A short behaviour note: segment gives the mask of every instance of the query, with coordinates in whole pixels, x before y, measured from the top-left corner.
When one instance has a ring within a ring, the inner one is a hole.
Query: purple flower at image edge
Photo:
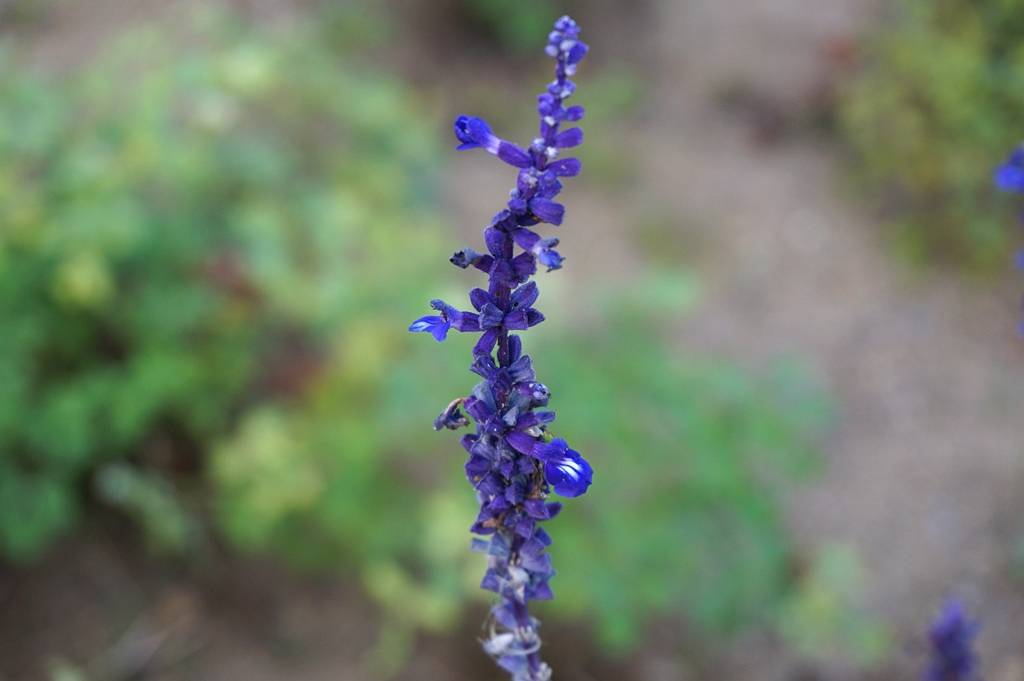
[[[957,599],[948,599],[929,628],[930,657],[928,665],[922,677],[923,681],[971,681],[977,679],[977,659],[973,649],[973,642],[980,628],[978,623],[969,618],[962,604]]]
[[[1020,145],[1013,150],[1005,162],[996,169],[993,177],[996,187],[1003,192],[1024,193],[1024,145]]]
[[[545,320],[534,306],[540,291],[530,279],[540,266],[550,271],[560,269],[565,259],[556,249],[560,239],[539,234],[542,225],[559,226],[565,219],[565,205],[555,200],[564,188],[560,179],[579,175],[582,166],[577,158],[559,158],[563,151],[583,143],[583,130],[563,125],[583,120],[584,107],[564,103],[577,89],[571,79],[589,47],[579,39],[579,27],[570,17],[561,17],[549,34],[545,52],[555,60],[555,78],[537,98],[539,134],[525,147],[499,137],[482,117],[457,116],[453,127],[459,150],[482,149],[518,170],[515,185],[506,204],[484,229],[485,252],[464,247],[449,258],[460,269],[474,268],[488,275],[488,287],[471,289],[468,296],[471,310],[460,310],[437,299],[430,303],[437,314],[422,316],[409,326],[411,332],[430,333],[438,342],[446,339],[450,330],[480,334],[473,348],[472,371],[484,379],[466,396],[453,399],[434,421],[435,430],[457,429],[474,423],[476,432],[463,435],[461,442],[468,455],[464,469],[480,507],[472,528],[472,549],[487,555],[487,568],[480,586],[496,594],[484,649],[516,681],[548,681],[553,671],[540,657],[539,621],[528,612],[529,601],[554,598],[549,582],[555,573],[548,549],[553,539],[540,524],[558,515],[563,505],[548,500],[551,493],[570,498],[584,495],[593,481],[593,469],[583,456],[549,431],[556,413],[545,409],[551,393],[537,378],[518,334]]]
[[[1024,194],[1024,143],[1014,149],[1004,163],[997,167],[993,174],[993,181],[997,189],[1004,192],[1019,194]],[[1024,270],[1024,251],[1020,251],[1014,255],[1014,262],[1018,270]],[[1024,339],[1024,319],[1018,325],[1018,334]]]

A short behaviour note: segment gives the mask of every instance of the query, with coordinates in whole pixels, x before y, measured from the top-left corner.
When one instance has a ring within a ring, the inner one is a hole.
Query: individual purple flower
[[[493,261],[492,257],[488,255],[479,253],[470,248],[465,248],[454,253],[449,259],[451,263],[462,269],[465,269],[471,266],[477,267],[486,272],[489,268]]]
[[[445,429],[456,430],[469,425],[469,420],[465,414],[460,410],[466,398],[455,398],[434,421],[434,429],[437,430]]]
[[[555,59],[555,79],[537,99],[539,135],[525,148],[498,137],[483,118],[460,116],[453,123],[459,150],[483,149],[519,170],[506,207],[498,212],[484,230],[486,252],[464,247],[449,258],[460,269],[474,268],[488,275],[488,287],[471,289],[468,299],[474,311],[461,311],[437,299],[430,304],[439,314],[422,317],[411,324],[410,331],[431,333],[440,342],[450,330],[480,334],[474,346],[471,370],[482,379],[467,396],[454,399],[434,421],[435,430],[456,429],[474,423],[477,431],[463,436],[460,442],[468,455],[464,468],[480,507],[470,530],[477,536],[470,547],[487,555],[487,568],[480,585],[498,596],[491,612],[491,632],[483,647],[515,681],[548,681],[552,669],[540,659],[539,622],[529,614],[529,601],[554,598],[549,582],[555,573],[548,550],[552,539],[539,524],[558,515],[563,505],[547,500],[551,493],[574,498],[586,492],[594,477],[590,464],[564,440],[549,433],[556,413],[546,410],[551,391],[537,379],[531,358],[523,352],[519,333],[545,320],[535,306],[540,291],[531,279],[540,265],[549,271],[561,268],[564,259],[556,249],[560,239],[539,234],[542,224],[561,225],[566,207],[556,199],[564,188],[561,179],[579,175],[582,166],[577,158],[558,158],[561,151],[583,143],[582,129],[562,125],[582,120],[584,112],[581,106],[566,106],[565,100],[576,91],[570,78],[589,48],[579,40],[579,28],[570,17],[561,17],[549,35],[546,52]]]
[[[977,671],[977,659],[973,649],[973,642],[979,630],[979,625],[968,617],[962,605],[958,600],[949,599],[929,628],[929,638],[931,653],[929,663],[922,677],[923,681],[972,681],[978,678]]]
[[[555,161],[548,165],[548,170],[554,173],[555,176],[569,177],[578,175],[581,170],[582,166],[581,162],[577,159],[573,158],[568,158]]]
[[[439,315],[430,315],[421,317],[413,322],[409,327],[410,332],[430,332],[438,342],[445,340],[448,332],[454,324],[460,323],[462,319],[462,313],[440,300],[434,299],[431,303],[431,307],[439,312]]]

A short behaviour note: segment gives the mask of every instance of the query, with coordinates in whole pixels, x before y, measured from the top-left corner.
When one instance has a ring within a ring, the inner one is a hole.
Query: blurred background
[[[1020,0],[564,0],[89,0],[3,0],[0,14],[0,677],[6,681],[234,680],[459,681],[502,678],[477,645],[489,599],[478,587],[484,559],[467,551],[474,504],[455,435],[431,432],[432,418],[473,384],[468,337],[438,345],[404,330],[434,296],[457,302],[480,279],[445,262],[454,249],[480,245],[480,232],[514,182],[513,171],[483,154],[456,155],[449,124],[460,112],[486,116],[502,136],[529,141],[535,128],[534,96],[551,77],[542,50],[550,22],[567,11],[579,21],[592,50],[577,79],[586,114],[583,176],[566,184],[565,270],[539,277],[547,322],[525,338],[559,415],[558,429],[595,464],[596,485],[553,523],[556,601],[541,607],[547,655],[561,681],[918,679],[927,653],[924,629],[946,595],[958,595],[982,621],[982,670],[989,681],[1024,681],[1024,347],[1015,335],[1021,279],[1011,269],[1017,206],[990,190],[991,170],[1024,134],[1024,3]]]

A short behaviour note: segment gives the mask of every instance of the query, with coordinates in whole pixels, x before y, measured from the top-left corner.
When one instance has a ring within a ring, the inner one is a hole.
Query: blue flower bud
[[[574,41],[566,56],[566,60],[569,65],[574,65],[580,62],[586,55],[589,49],[586,44],[578,41]]]
[[[529,201],[529,208],[533,215],[543,222],[547,222],[556,226],[562,224],[564,217],[565,209],[563,205],[545,198],[538,198]]]
[[[488,148],[492,146],[496,147],[499,141],[493,134],[487,122],[480,118],[461,115],[454,121],[454,131],[457,138],[461,143],[457,148],[461,150],[465,150],[480,147]]]
[[[555,31],[566,32],[574,32],[578,31],[578,25],[572,18],[567,15],[564,15],[558,19],[554,25]]]

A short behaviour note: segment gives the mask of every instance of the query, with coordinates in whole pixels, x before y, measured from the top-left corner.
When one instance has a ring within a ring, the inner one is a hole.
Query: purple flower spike
[[[930,663],[922,677],[923,681],[972,681],[978,678],[976,656],[973,650],[973,641],[980,628],[977,623],[969,619],[961,603],[954,599],[949,599],[944,605],[940,613],[930,627],[929,638],[931,649]]]
[[[524,353],[519,334],[545,319],[534,307],[541,293],[531,278],[541,266],[550,271],[561,268],[564,258],[555,250],[560,240],[537,233],[544,224],[561,225],[565,218],[565,205],[555,200],[564,189],[560,178],[576,177],[582,169],[578,158],[558,159],[559,151],[583,143],[582,129],[562,125],[583,119],[583,108],[564,104],[576,89],[570,78],[589,49],[579,38],[579,26],[569,17],[560,18],[549,35],[546,53],[555,59],[555,78],[538,97],[539,135],[524,147],[496,136],[484,119],[461,115],[453,122],[459,150],[482,149],[518,170],[507,207],[498,212],[485,229],[482,249],[463,248],[449,258],[460,269],[475,269],[488,274],[488,286],[470,289],[469,301],[474,311],[461,311],[437,299],[430,304],[437,313],[415,320],[409,331],[430,333],[440,342],[450,330],[478,333],[471,370],[483,379],[467,396],[454,399],[433,422],[436,430],[455,430],[475,423],[476,432],[464,435],[460,442],[469,455],[463,468],[480,506],[469,531],[476,535],[470,549],[487,556],[487,567],[480,587],[496,594],[498,601],[491,610],[491,633],[483,648],[516,681],[549,681],[553,671],[540,658],[539,622],[529,614],[529,601],[551,599],[554,595],[549,582],[555,573],[548,551],[552,537],[539,525],[560,513],[562,504],[548,500],[552,493],[573,498],[585,494],[594,479],[591,465],[562,439],[550,436],[556,413],[544,409],[551,398],[548,388],[538,381],[531,358]]]

